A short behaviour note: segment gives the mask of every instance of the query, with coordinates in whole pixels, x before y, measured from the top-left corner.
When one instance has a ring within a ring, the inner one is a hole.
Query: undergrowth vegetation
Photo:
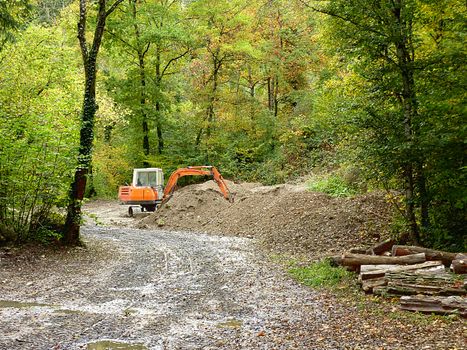
[[[302,284],[313,287],[318,287],[335,288],[341,284],[350,281],[352,277],[352,274],[341,267],[335,267],[331,266],[330,262],[326,260],[322,260],[303,267],[293,267],[289,268],[289,273]]]
[[[355,187],[349,184],[342,178],[337,175],[333,174],[329,174],[310,179],[307,182],[308,189],[311,191],[321,192],[326,193],[334,197],[350,197],[358,193],[358,189]]]

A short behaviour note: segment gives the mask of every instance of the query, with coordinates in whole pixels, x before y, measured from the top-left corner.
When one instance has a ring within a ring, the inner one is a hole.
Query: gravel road
[[[299,338],[286,337],[287,328],[305,322],[318,322],[326,316],[321,312],[314,292],[300,286],[268,265],[261,264],[264,260],[255,250],[251,240],[243,238],[210,236],[198,234],[95,227],[82,229],[89,250],[78,249],[64,256],[44,257],[18,272],[11,266],[5,266],[1,271],[1,281],[3,308],[0,304],[1,349],[89,349],[95,341],[110,340],[142,345],[148,349],[233,349],[306,348]]]

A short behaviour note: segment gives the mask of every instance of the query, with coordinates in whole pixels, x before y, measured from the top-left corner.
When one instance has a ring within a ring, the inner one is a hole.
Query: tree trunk
[[[145,59],[145,55],[147,51],[143,49],[140,39],[140,31],[137,22],[137,15],[136,0],[129,0],[130,5],[134,22],[133,26],[136,40],[136,49],[138,57],[138,64],[140,79],[140,111],[142,120],[143,148],[143,153],[146,157],[149,156],[150,152],[149,131],[148,120],[146,109],[147,102],[146,91],[146,80]],[[149,163],[144,159],[143,164],[144,168],[145,167],[149,166]]]
[[[69,196],[69,204],[67,210],[67,214],[64,231],[63,243],[69,245],[80,245],[80,235],[81,207],[85,192],[87,175],[91,165],[95,114],[97,110],[96,97],[96,62],[102,38],[104,32],[106,19],[123,0],[116,0],[108,11],[106,8],[106,0],[99,0],[98,4],[97,23],[94,35],[92,46],[88,47],[86,39],[87,0],[80,0],[80,15],[78,25],[78,37],[82,55],[85,74],[85,86],[83,104],[83,108],[81,118],[80,141],[77,170],[76,168],[74,179],[70,187]]]
[[[279,105],[278,99],[279,81],[277,74],[274,80],[275,84],[274,85],[274,101],[273,99],[274,105],[274,117],[277,117],[278,115],[278,103]]]
[[[164,148],[164,144],[162,128],[161,115],[161,101],[160,103],[161,95],[161,85],[162,81],[161,64],[161,56],[159,44],[156,49],[156,86],[157,90],[156,97],[156,131],[158,138],[158,155],[162,154]]]
[[[441,251],[425,248],[414,246],[408,246],[394,245],[392,249],[392,256],[403,256],[420,253],[425,253],[426,259],[432,261],[441,260],[445,266],[449,266],[456,257],[456,253],[453,253]]]
[[[80,232],[81,210],[82,201],[84,197],[86,187],[87,177],[91,163],[93,136],[94,138],[94,120],[97,107],[95,97],[96,69],[96,56],[89,56],[85,62],[85,87],[81,127],[80,132],[80,144],[78,160],[78,167],[75,173],[74,181],[72,182],[70,190],[70,203],[68,207],[65,225],[64,239],[63,240],[66,245],[80,245]]]
[[[412,29],[401,12],[407,10],[407,6],[403,5],[401,0],[394,0],[394,5],[393,12],[399,31],[395,37],[394,43],[396,47],[397,62],[402,83],[402,87],[401,98],[404,118],[403,123],[404,128],[405,142],[411,146],[406,157],[403,169],[403,174],[405,181],[405,192],[406,208],[405,213],[409,226],[409,230],[408,240],[416,244],[420,241],[419,229],[415,212],[416,195],[415,190],[415,185],[414,166],[416,163],[413,152],[415,148],[416,139],[413,126],[414,118],[417,114],[417,104],[415,88],[413,58],[411,54],[412,51],[410,38]]]
[[[346,266],[365,265],[371,264],[375,265],[382,264],[395,264],[400,265],[409,264],[413,264],[425,262],[425,254],[423,253],[410,255],[399,257],[392,257],[371,255],[357,254],[351,254],[347,253],[342,255],[342,264]]]
[[[214,57],[213,62],[213,81],[212,85],[211,94],[207,110],[207,119],[206,136],[209,138],[211,135],[211,124],[213,123],[215,116],[214,105],[216,98],[217,91],[218,85],[218,74],[221,66],[221,62],[219,61],[217,57]]]
[[[426,181],[424,173],[422,164],[418,163],[417,166],[417,177],[416,177],[418,192],[419,190],[420,204],[420,216],[421,220],[420,222],[421,226],[421,230],[425,233],[429,230],[430,223],[429,218],[429,206],[430,200],[428,197],[428,192],[426,186]]]
[[[268,107],[269,111],[273,111],[273,82],[271,77],[268,77],[267,80],[268,101]]]

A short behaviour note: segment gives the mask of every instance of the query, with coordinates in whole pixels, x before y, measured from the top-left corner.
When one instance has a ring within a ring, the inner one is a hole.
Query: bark
[[[408,246],[394,245],[392,249],[392,256],[403,256],[420,253],[425,253],[426,259],[430,261],[441,260],[445,266],[449,266],[455,258],[456,253],[452,253],[414,246]]]
[[[362,281],[370,279],[384,277],[386,273],[393,272],[395,273],[400,272],[417,270],[430,271],[444,271],[444,266],[441,261],[428,261],[420,264],[406,265],[362,265],[360,272],[359,280]]]
[[[273,78],[269,77],[267,79],[268,101],[268,107],[269,111],[273,111],[273,86],[272,79]]]
[[[467,274],[467,254],[457,254],[452,262],[451,267],[451,268],[455,274]]]
[[[136,0],[129,0],[131,8],[134,25],[133,23],[135,38],[136,36],[136,50],[138,57],[138,66],[140,78],[140,111],[142,120],[143,148],[143,152],[146,157],[150,154],[149,129],[146,109],[147,102],[146,89],[146,80],[145,57],[149,47],[148,46],[145,50],[142,46],[140,38],[140,31],[137,22],[137,15]],[[149,165],[147,161],[143,161],[143,166],[147,167]]]
[[[402,83],[401,99],[402,103],[404,117],[403,121],[405,140],[406,144],[413,145],[416,141],[413,124],[415,116],[417,115],[417,104],[414,74],[413,58],[411,54],[413,51],[410,38],[412,29],[410,24],[403,15],[401,11],[407,7],[400,0],[394,0],[393,14],[398,27],[398,31],[394,43],[396,47],[397,62]],[[416,200],[414,166],[416,164],[411,149],[406,156],[405,163],[403,167],[403,174],[405,181],[405,196],[406,204],[405,213],[410,229],[408,237],[403,238],[416,244],[420,241],[419,229],[415,212],[415,204]]]
[[[413,264],[425,262],[426,258],[424,253],[410,255],[398,257],[376,256],[360,254],[353,254],[347,253],[342,256],[342,264],[346,266],[365,265],[372,264],[376,265],[381,264],[395,264],[400,265],[409,264]]]
[[[389,239],[375,245],[366,252],[368,254],[380,255],[388,251],[391,251],[392,246],[397,242],[393,241],[395,240]]]
[[[467,299],[456,296],[442,297],[424,296],[418,295],[420,296],[402,296],[400,300],[400,308],[403,310],[427,313],[431,314],[432,313],[444,315],[451,314],[457,314],[464,318],[467,318]]]
[[[164,148],[164,144],[162,128],[161,115],[161,104],[160,100],[161,96],[161,85],[163,76],[161,70],[161,49],[159,45],[157,45],[156,50],[156,62],[155,66],[156,70],[156,87],[157,91],[156,98],[156,131],[158,138],[158,155],[162,154]]]
[[[216,55],[213,59],[213,71],[212,80],[213,80],[209,102],[207,110],[207,116],[206,120],[207,120],[206,134],[209,139],[211,132],[211,124],[213,123],[215,116],[214,103],[215,103],[218,86],[218,77],[219,71],[221,67],[221,62]]]
[[[417,185],[419,193],[420,201],[420,209],[421,225],[421,229],[426,233],[429,229],[430,224],[429,217],[429,206],[430,200],[428,197],[428,192],[426,186],[426,181],[423,169],[423,167],[419,162],[418,166],[417,177]]]
[[[93,137],[94,139],[94,124],[95,114],[97,110],[96,97],[96,62],[101,42],[105,27],[106,19],[123,0],[116,0],[106,11],[106,0],[99,0],[98,4],[97,23],[91,47],[88,47],[86,36],[87,4],[87,0],[80,0],[80,15],[78,25],[78,37],[82,55],[85,75],[85,87],[81,119],[80,142],[77,168],[75,172],[74,179],[70,187],[69,196],[69,202],[65,224],[63,242],[68,245],[80,245],[80,235],[81,207],[85,192],[87,177],[91,164]]]
[[[273,99],[274,105],[274,117],[277,117],[278,115],[278,103],[279,105],[278,99],[279,81],[278,76],[276,76],[274,80],[275,84],[274,85],[274,101]]]
[[[364,280],[360,283],[362,283],[362,288],[365,293],[372,293],[374,289],[375,288],[379,287],[383,287],[387,285],[387,280],[383,277],[378,277],[380,278],[375,278],[368,280]]]

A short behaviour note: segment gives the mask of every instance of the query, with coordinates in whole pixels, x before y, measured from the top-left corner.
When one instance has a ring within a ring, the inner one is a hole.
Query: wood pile
[[[463,253],[459,254],[412,246],[395,245],[393,241],[389,240],[378,244],[370,249],[353,249],[339,257],[331,258],[333,262],[359,274],[358,280],[365,293],[371,293],[383,296],[400,297],[400,308],[404,310],[441,314],[456,314],[467,318],[467,254]]]

